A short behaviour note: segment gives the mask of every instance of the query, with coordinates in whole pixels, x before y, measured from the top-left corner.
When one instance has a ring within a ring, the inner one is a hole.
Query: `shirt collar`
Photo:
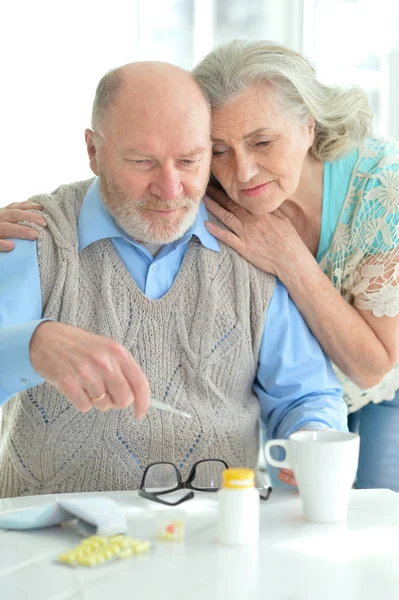
[[[103,204],[99,187],[99,178],[96,177],[85,195],[78,221],[78,230],[79,252],[92,243],[105,238],[123,238],[128,242],[141,248],[145,248],[140,243],[134,240],[121,230]],[[175,247],[180,244],[188,242],[190,238],[194,235],[198,238],[203,246],[211,250],[218,252],[220,251],[219,245],[216,239],[205,227],[205,221],[209,219],[205,206],[201,200],[197,216],[193,225],[182,238],[172,243]]]

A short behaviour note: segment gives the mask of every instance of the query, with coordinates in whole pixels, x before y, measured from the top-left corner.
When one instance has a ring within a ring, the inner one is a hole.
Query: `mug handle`
[[[289,446],[289,440],[278,439],[276,440],[268,440],[265,445],[265,454],[267,462],[271,465],[278,468],[283,468],[292,469],[291,465],[288,458]],[[281,447],[285,449],[286,455],[285,459],[279,460],[273,459],[270,454],[270,449],[273,447]]]

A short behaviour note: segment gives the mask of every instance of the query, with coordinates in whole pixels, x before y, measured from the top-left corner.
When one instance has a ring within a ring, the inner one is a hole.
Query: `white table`
[[[399,495],[386,490],[352,491],[347,524],[319,525],[305,522],[302,518],[300,500],[296,492],[274,492],[270,500],[261,504],[261,540],[257,547],[223,547],[216,542],[216,495],[200,493],[179,508],[185,512],[186,537],[183,543],[157,542],[156,527],[169,509],[138,497],[136,492],[105,493],[118,502],[127,515],[130,535],[155,542],[150,554],[118,561],[93,568],[73,568],[56,563],[57,555],[77,544],[81,538],[73,525],[27,532],[0,531],[0,600],[117,600],[121,599],[192,600],[391,600],[399,598]],[[46,503],[53,496],[42,496],[0,500],[0,510]]]

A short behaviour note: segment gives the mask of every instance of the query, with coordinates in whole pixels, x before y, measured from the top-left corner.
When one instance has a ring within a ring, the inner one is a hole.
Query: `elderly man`
[[[176,67],[161,63],[133,63],[108,73],[99,83],[93,107],[92,130],[86,130],[87,150],[95,179],[62,186],[50,195],[36,196],[47,218],[47,228],[38,228],[38,242],[15,240],[15,251],[0,256],[0,402],[3,406],[0,496],[138,488],[145,467],[156,460],[173,462],[185,478],[195,461],[206,458],[224,459],[229,465],[254,467],[257,463],[260,413],[271,437],[285,437],[298,429],[346,428],[346,409],[333,370],[279,281],[251,266],[229,247],[219,244],[206,228],[207,213],[201,200],[207,185],[211,155],[209,107],[192,75]],[[192,414],[190,421],[152,408],[151,397]]]

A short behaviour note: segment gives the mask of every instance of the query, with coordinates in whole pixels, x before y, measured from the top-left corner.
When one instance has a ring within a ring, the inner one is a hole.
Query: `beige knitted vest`
[[[231,466],[255,467],[258,453],[260,403],[252,391],[267,306],[274,288],[275,278],[259,271],[223,244],[219,253],[204,248],[195,237],[190,242],[182,265],[170,290],[159,300],[150,300],[140,290],[123,264],[109,239],[96,241],[78,254],[77,223],[82,201],[91,181],[61,187],[51,195],[35,198],[43,205],[48,221],[48,228],[41,232],[38,249],[44,316],[110,337],[127,347],[148,376],[154,397],[191,413],[194,417],[189,421],[151,408],[143,422],[136,421],[131,407],[102,413],[94,409],[83,415],[52,386],[46,383],[16,396],[4,407],[0,459],[0,497],[63,492],[136,489],[140,484],[144,468],[153,461],[171,461],[178,467],[184,480],[195,461],[205,458],[222,458]]]

